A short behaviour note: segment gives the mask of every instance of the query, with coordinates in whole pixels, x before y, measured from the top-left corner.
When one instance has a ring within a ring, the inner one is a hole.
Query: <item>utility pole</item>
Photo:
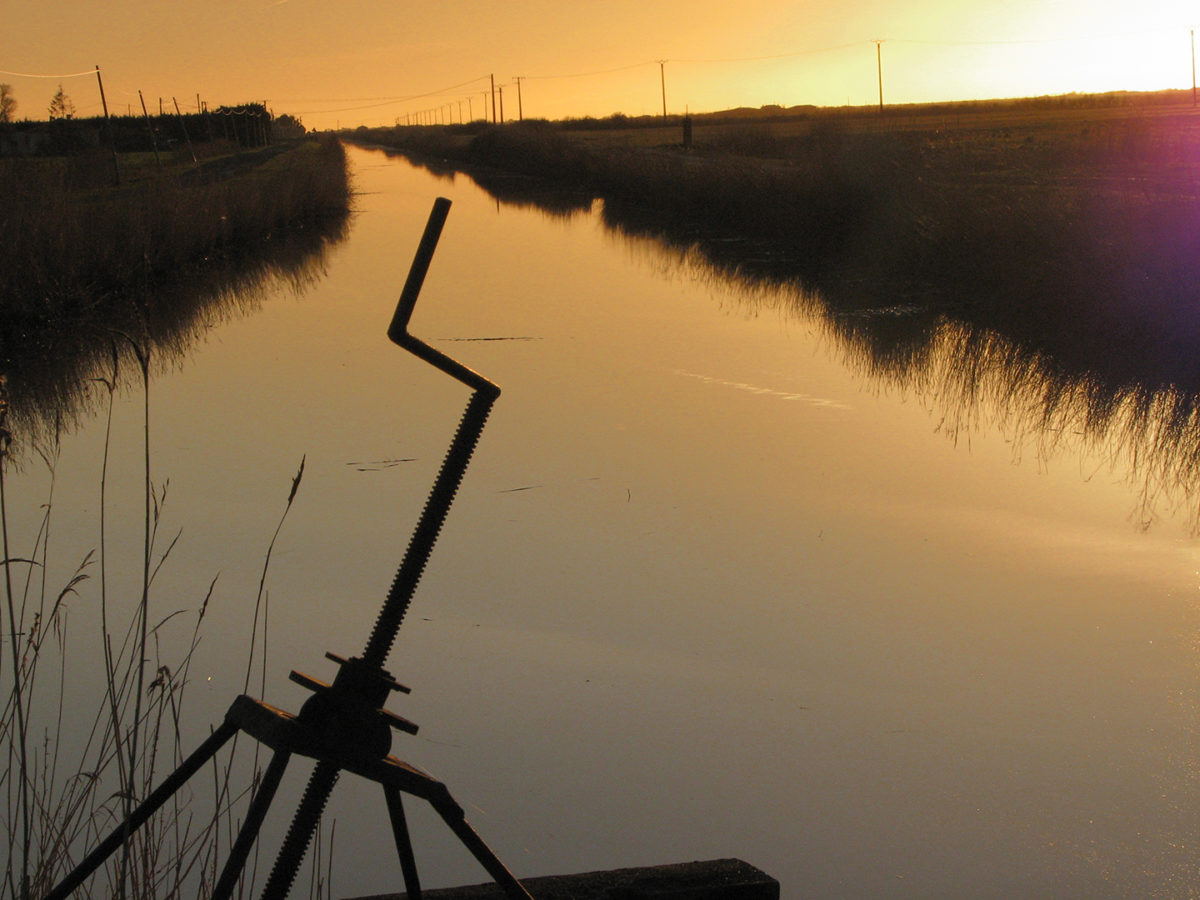
[[[101,77],[100,68],[97,64],[95,68],[104,115],[112,152],[114,174],[115,184],[120,185],[120,172],[115,139],[110,119]]]
[[[881,48],[882,40],[875,40],[877,51],[877,67],[878,77],[879,99],[879,110],[882,115],[883,109],[883,86],[882,75]]]
[[[666,60],[659,60],[660,70],[660,78],[662,94],[662,114],[665,119],[667,112],[665,89],[665,64]]]
[[[161,160],[158,152],[157,141],[153,125],[148,115],[143,95],[140,89],[138,93],[144,118],[146,122],[157,167],[161,167]]]
[[[491,85],[492,107],[492,120],[494,124],[496,121],[496,89],[494,77],[494,74],[490,75]]]
[[[514,76],[518,90],[518,121],[523,121],[523,111],[521,87],[521,76]]]
[[[467,99],[468,107],[468,121],[474,122],[473,109],[473,98],[469,95]]]
[[[193,163],[196,163],[197,161],[184,120],[181,113],[177,100],[172,96],[172,100],[181,129],[185,137]]]
[[[498,87],[499,95],[499,121],[502,125],[504,122],[503,90],[503,85]]]

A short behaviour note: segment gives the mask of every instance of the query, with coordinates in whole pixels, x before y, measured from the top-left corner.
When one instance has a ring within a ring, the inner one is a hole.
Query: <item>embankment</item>
[[[281,281],[297,289],[313,276],[328,246],[344,237],[350,209],[351,189],[343,145],[331,138],[218,156],[195,164],[190,160],[160,166],[145,157],[122,157],[122,184],[113,187],[111,161],[61,157],[0,160],[0,324],[0,376],[13,434],[34,434],[72,416],[95,378],[112,378],[115,357],[152,351],[156,359],[174,358],[222,312],[217,305],[251,308],[265,286]]]
[[[799,284],[820,297],[835,316],[897,307],[954,316],[1003,334],[1073,370],[1094,368],[1111,384],[1135,381],[1200,386],[1200,318],[1193,313],[1199,292],[1200,118],[1168,115],[1083,118],[1074,111],[1020,116],[1006,110],[1003,125],[984,118],[888,119],[865,124],[822,118],[699,131],[693,147],[567,130],[549,123],[358,130],[352,139],[476,172],[500,172],[540,179],[603,201],[605,222],[616,228],[698,248],[723,270]]]
[[[162,168],[123,160],[126,173],[119,187],[79,179],[74,159],[61,157],[0,160],[0,265],[0,301],[5,318],[53,316],[94,307],[109,296],[147,293],[214,260],[253,254],[257,247],[286,231],[306,228],[347,216],[351,196],[343,148],[336,140],[301,141],[278,153],[257,152],[207,162],[204,168],[176,163]]]

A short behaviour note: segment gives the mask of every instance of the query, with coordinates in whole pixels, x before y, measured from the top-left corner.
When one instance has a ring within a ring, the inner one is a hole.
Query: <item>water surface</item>
[[[722,279],[695,256],[605,228],[598,209],[548,212],[499,202],[466,177],[440,178],[380,152],[351,150],[360,205],[348,242],[328,254],[325,278],[297,298],[281,286],[255,312],[217,323],[185,358],[154,377],[149,396],[154,479],[170,483],[163,532],[183,531],[154,589],[159,612],[196,607],[219,572],[186,712],[197,741],[240,691],[262,558],[302,456],[306,474],[271,561],[267,701],[295,711],[306,695],[285,677],[292,667],[328,679],[323,651],[360,652],[465,402],[466,390],[388,343],[384,332],[434,196],[455,202],[411,327],[414,333],[501,384],[503,391],[391,658],[391,671],[414,690],[390,705],[422,726],[392,751],[446,781],[478,830],[520,877],[736,855],[780,879],[784,896],[1185,897],[1197,890],[1197,552],[1187,498],[1113,435],[1061,414],[1040,430],[1029,397],[962,374],[959,333],[944,329],[921,369],[887,365],[789,290]],[[347,775],[334,794],[336,896],[400,889],[381,795]],[[64,439],[55,488],[55,545],[65,573],[94,541],[103,419],[91,419]],[[118,404],[110,489],[136,571],[141,395],[130,392]],[[415,807],[409,818],[427,887],[487,880],[432,816]],[[31,462],[8,497],[33,522],[47,480]],[[308,771],[296,760],[267,830],[277,836]],[[95,609],[80,597],[71,622],[88,629]]]

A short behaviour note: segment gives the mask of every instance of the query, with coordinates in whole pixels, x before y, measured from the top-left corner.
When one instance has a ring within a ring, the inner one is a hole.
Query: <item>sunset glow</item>
[[[483,6],[456,1],[405,8],[354,0],[331,4],[307,0],[217,0],[160,4],[129,0],[111,3],[67,2],[50,17],[35,0],[12,0],[6,6],[6,47],[0,58],[0,80],[13,85],[20,117],[43,118],[60,81],[82,117],[102,113],[94,69],[100,66],[111,113],[139,113],[139,89],[150,105],[178,103],[182,109],[265,100],[274,112],[298,114],[310,128],[388,124],[434,109],[440,122],[491,116],[493,78],[507,118],[661,114],[664,100],[671,113],[769,105],[864,105],[878,102],[880,60],[884,101],[891,103],[1191,87],[1193,9],[1175,0],[1141,3],[959,3],[919,0],[898,4],[874,0],[847,10],[779,0],[748,0],[735,6],[710,0],[557,4],[541,0]]]

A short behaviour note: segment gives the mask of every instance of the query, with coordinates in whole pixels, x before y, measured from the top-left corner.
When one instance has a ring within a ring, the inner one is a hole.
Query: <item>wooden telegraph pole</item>
[[[158,150],[156,137],[153,124],[149,118],[144,98],[140,89],[138,93],[144,118],[146,122],[150,137],[155,160],[157,167],[161,167],[161,161]]]
[[[173,96],[172,100],[181,129],[183,132],[193,163],[198,162],[188,132],[177,101]]]
[[[112,154],[115,184],[119,185],[121,180],[115,138],[110,119],[101,77],[100,68],[97,64],[95,68],[106,126],[108,133]]]
[[[882,40],[875,40],[877,51],[877,68],[878,78],[879,100],[879,112],[883,113],[883,86],[882,77],[881,48]]]
[[[666,60],[659,60],[660,70],[660,79],[662,95],[662,114],[665,119],[667,112],[665,89],[665,64]]]
[[[492,111],[492,120],[494,124],[496,121],[496,89],[494,77],[494,74],[490,75],[491,85]]]

